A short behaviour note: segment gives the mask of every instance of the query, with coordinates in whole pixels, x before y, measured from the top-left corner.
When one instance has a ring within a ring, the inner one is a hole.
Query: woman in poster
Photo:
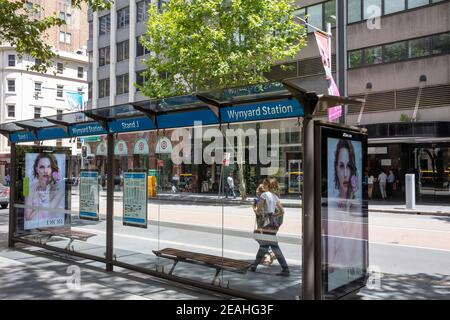
[[[47,153],[42,153],[37,155],[33,163],[32,174],[30,181],[29,194],[26,198],[25,221],[38,220],[38,227],[45,226],[46,220],[61,217],[61,214],[55,211],[42,209],[43,208],[64,208],[64,185],[55,155]],[[44,224],[42,226],[41,220]],[[61,224],[61,222],[56,224]]]
[[[329,155],[334,155],[334,157],[329,157],[329,167],[328,179],[330,184],[329,188],[328,211],[326,224],[327,246],[327,254],[329,274],[328,285],[330,290],[345,284],[360,276],[362,269],[364,220],[362,216],[362,201],[361,180],[358,175],[362,168],[358,168],[358,163],[362,162],[360,147],[357,155],[355,151],[354,141],[343,139],[330,139],[329,144]]]

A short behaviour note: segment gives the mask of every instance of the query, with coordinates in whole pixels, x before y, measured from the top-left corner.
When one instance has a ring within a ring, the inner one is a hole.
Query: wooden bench
[[[46,236],[48,237],[47,242],[52,236],[57,236],[69,239],[69,241],[65,248],[67,250],[69,250],[71,245],[75,240],[86,241],[90,238],[94,236],[96,236],[96,234],[80,231],[76,231],[69,228],[63,227],[65,228],[42,228],[38,229],[42,235]]]
[[[160,257],[174,260],[174,263],[169,273],[172,274],[178,262],[183,262],[195,264],[210,267],[216,269],[216,272],[212,284],[214,285],[219,274],[221,270],[223,270],[245,274],[251,266],[251,263],[240,260],[233,259],[222,257],[199,253],[186,251],[172,248],[166,248],[158,251],[154,250],[153,252],[156,256]]]

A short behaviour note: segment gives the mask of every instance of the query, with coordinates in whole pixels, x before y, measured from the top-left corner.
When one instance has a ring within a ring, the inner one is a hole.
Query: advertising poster
[[[80,219],[99,220],[99,186],[98,179],[99,175],[98,172],[92,171],[87,171],[83,172],[80,172],[79,197],[79,215]]]
[[[126,172],[123,176],[124,180],[123,203],[123,224],[126,225],[147,228],[147,173],[143,172]]]
[[[341,291],[345,288],[362,282],[366,277],[368,245],[367,224],[367,215],[365,197],[366,190],[363,189],[364,169],[364,158],[363,154],[364,141],[358,133],[347,133],[337,130],[323,130],[322,147],[326,150],[322,159],[322,169],[325,192],[326,196],[322,198],[322,249],[322,260],[324,268],[324,292],[329,293],[335,290]]]
[[[25,156],[25,179],[24,183],[25,209],[24,230],[39,228],[43,228],[63,226],[65,218],[65,189],[66,155],[49,152],[41,153],[27,153]]]

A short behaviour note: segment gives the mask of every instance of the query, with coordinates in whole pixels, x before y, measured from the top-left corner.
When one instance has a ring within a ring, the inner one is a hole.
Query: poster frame
[[[122,221],[124,226],[136,227],[146,229],[148,228],[148,175],[149,177],[148,172],[147,172],[140,170],[129,170],[123,173],[124,179],[123,186],[124,186],[123,190],[123,194],[122,207],[123,208]],[[146,195],[145,197],[146,201],[145,212],[145,222],[141,224],[142,223],[138,223],[126,222],[125,219],[125,175],[130,173],[133,174],[144,174],[145,176],[145,191]]]
[[[316,238],[315,255],[316,264],[315,281],[315,286],[317,294],[322,299],[342,299],[348,296],[355,294],[366,285],[368,277],[369,261],[369,255],[368,220],[363,229],[363,234],[366,240],[363,252],[363,276],[360,277],[344,285],[327,292],[326,286],[328,274],[328,270],[322,258],[324,252],[323,233],[324,229],[323,220],[323,212],[327,213],[328,191],[328,153],[327,146],[328,138],[344,139],[361,142],[361,153],[362,157],[361,174],[361,178],[368,167],[368,159],[367,155],[368,141],[368,137],[366,129],[362,128],[346,126],[319,121],[315,121],[315,156],[318,164],[315,169],[315,180],[319,182],[315,184],[315,234]],[[362,182],[362,204],[361,211],[363,219],[368,219],[368,205],[367,185]]]
[[[80,171],[80,175],[79,190],[81,189],[81,174],[84,173],[89,172],[93,172],[97,173],[97,183],[98,195],[98,199],[96,215],[95,217],[83,216],[81,214],[81,192],[79,191],[79,219],[81,220],[96,221],[100,221],[100,184],[98,180],[99,175],[99,171],[97,170],[81,169]]]

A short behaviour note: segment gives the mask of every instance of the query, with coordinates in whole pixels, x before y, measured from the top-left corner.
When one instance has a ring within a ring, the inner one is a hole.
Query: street
[[[376,272],[373,279],[380,279],[379,286],[366,288],[360,293],[361,299],[407,299],[426,298],[441,299],[450,298],[450,217],[442,216],[422,216],[403,214],[371,212],[369,216],[369,262],[372,270]],[[160,268],[170,269],[173,261],[155,257],[152,251],[170,247],[250,261],[254,258],[258,246],[253,237],[253,215],[246,206],[230,206],[223,209],[219,206],[201,204],[161,203],[149,203],[149,224],[148,229],[135,228],[122,225],[120,214],[120,200],[115,200],[115,206],[117,210],[114,222],[114,236],[115,254],[118,261],[144,266],[151,269]],[[297,208],[286,208],[286,218],[279,235],[280,245],[295,277],[289,279],[290,285],[295,286],[301,274],[301,211]],[[74,250],[103,257],[106,238],[106,224],[103,216],[99,222],[80,220],[73,214],[72,226],[74,230],[89,232],[97,234],[86,242],[73,242]],[[173,275],[188,276],[203,281],[210,281],[213,273],[205,273],[200,267],[190,265],[186,267],[178,266]],[[235,288],[244,288],[243,282],[236,278],[234,274],[223,272],[222,281],[232,282]],[[271,277],[278,271],[278,263],[268,267],[260,267],[259,275]],[[72,195],[72,208],[76,210],[78,195]],[[66,245],[67,241],[55,241],[50,244],[61,247]],[[0,210],[0,215],[7,216],[9,210]],[[7,226],[3,225],[0,232],[6,232]],[[286,298],[292,298],[293,292],[288,292]],[[194,269],[199,271],[195,276],[191,276]],[[248,289],[250,281],[247,281],[244,289]],[[253,291],[257,292],[258,288],[254,286]],[[106,206],[101,205],[102,212]]]

